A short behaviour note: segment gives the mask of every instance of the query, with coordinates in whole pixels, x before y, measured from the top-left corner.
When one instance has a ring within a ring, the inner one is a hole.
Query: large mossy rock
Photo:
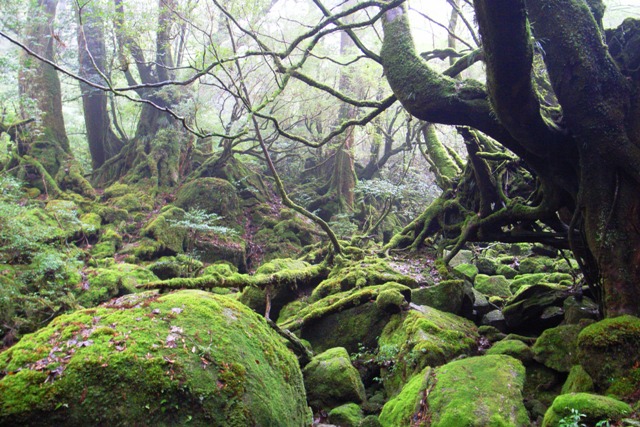
[[[229,298],[198,291],[182,291],[159,297],[150,293],[126,296],[101,307],[58,317],[46,328],[25,337],[17,344],[0,355],[0,370],[4,375],[0,382],[0,425],[84,426],[89,425],[203,425],[244,427],[250,425],[309,426],[312,417],[306,403],[303,379],[296,359],[265,321],[243,305]]]
[[[427,368],[413,377],[396,397],[387,402],[380,415],[379,420],[383,427],[410,426],[415,422],[430,420],[431,427],[488,426],[530,426],[530,421],[523,403],[522,394],[525,372],[523,365],[517,360],[507,355],[488,355],[457,360],[435,369]],[[425,395],[425,390],[428,390],[426,403],[422,400]]]
[[[233,220],[239,213],[239,203],[235,188],[230,182],[223,179],[215,178],[200,178],[186,183],[178,190],[174,204],[186,211],[197,209],[203,210],[209,213],[214,213],[224,217],[226,221]]]
[[[313,408],[322,409],[329,409],[347,403],[362,403],[366,398],[364,386],[357,370],[351,363],[348,352],[341,346],[328,350],[316,356],[305,366],[303,373],[308,402]]]
[[[571,415],[572,408],[585,416],[579,422],[594,426],[599,421],[607,420],[615,422],[630,414],[631,414],[631,407],[627,404],[612,398],[599,395],[584,393],[572,393],[558,396],[546,413],[541,427],[553,427],[558,426],[561,419]]]
[[[626,315],[618,317],[606,319],[585,328],[578,337],[578,361],[592,378],[598,389],[605,390],[613,384],[620,388],[623,383],[628,383],[627,388],[638,390],[640,386],[640,346],[640,318]],[[617,390],[616,395],[627,394],[624,390]]]
[[[378,258],[370,257],[357,262],[334,268],[327,279],[325,280],[316,287],[309,299],[310,302],[314,302],[333,294],[369,286],[381,285],[390,282],[399,283],[410,288],[418,287],[415,279],[400,273],[395,270],[385,261]]]
[[[394,315],[384,329],[379,340],[379,358],[383,355],[389,359],[384,361],[383,365],[388,365],[383,371],[383,380],[385,388],[390,394],[396,393],[409,378],[427,366],[435,366],[442,365],[458,356],[471,354],[475,351],[479,337],[476,327],[471,321],[427,306],[421,306],[419,310],[412,310],[400,314]]]
[[[304,305],[296,300],[283,308],[278,319],[278,326],[295,331],[312,345],[314,351],[319,352],[335,347],[345,347],[349,352],[354,353],[362,346],[374,349],[377,345],[377,339],[391,316],[388,312],[379,308],[376,299],[381,292],[392,290],[404,295],[405,299],[410,299],[411,290],[405,286],[392,282],[383,285],[367,287],[330,295],[311,304]]]
[[[570,325],[563,325],[545,330],[536,341],[533,347],[535,360],[556,371],[568,373],[577,362],[577,343],[578,335],[586,325],[585,323]]]
[[[281,309],[288,303],[293,301],[298,295],[301,290],[294,288],[294,284],[288,283],[284,284],[280,283],[276,283],[267,291],[269,292],[271,305],[270,317],[277,319]],[[269,274],[280,273],[285,274],[289,271],[297,271],[310,268],[310,264],[303,261],[286,258],[284,259],[276,259],[263,264],[256,270],[255,274]],[[264,289],[251,286],[247,286],[243,290],[239,297],[239,301],[248,306],[258,313],[264,314],[266,310],[266,290]],[[317,283],[310,281],[309,286],[311,287]]]
[[[559,325],[563,319],[562,305],[568,294],[568,290],[561,286],[555,285],[537,284],[521,290],[513,298],[509,300],[503,311],[507,326],[510,330],[525,334],[539,334],[546,329]]]
[[[500,275],[496,276],[490,276],[483,274],[478,274],[475,279],[474,284],[475,289],[487,296],[494,296],[506,298],[512,295],[510,288],[510,281],[503,276]]]
[[[430,306],[439,310],[461,315],[464,307],[471,308],[473,305],[473,293],[468,289],[463,280],[444,280],[432,286],[413,289],[411,295],[411,299],[414,304]]]
[[[136,286],[142,284],[158,280],[158,278],[154,273],[143,267],[137,265],[125,263],[115,263],[110,266],[93,269],[87,269],[85,273],[86,281],[80,290],[77,298],[77,302],[84,307],[94,307],[115,297],[124,295],[136,292]]]

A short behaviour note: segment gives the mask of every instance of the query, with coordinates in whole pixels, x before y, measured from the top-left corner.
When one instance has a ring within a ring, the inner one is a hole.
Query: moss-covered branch
[[[474,2],[483,45],[487,75],[487,86],[493,108],[500,121],[518,141],[524,145],[528,151],[538,156],[548,156],[553,148],[562,143],[564,136],[554,127],[552,122],[542,117],[540,104],[532,83],[533,42],[526,15],[524,0],[501,0],[495,1],[478,0]]]
[[[285,270],[270,274],[260,274],[252,275],[235,273],[228,276],[217,274],[208,275],[196,278],[176,278],[139,285],[137,287],[141,289],[155,289],[166,290],[187,289],[242,288],[251,286],[263,289],[272,286],[286,286],[292,289],[296,289],[306,283],[313,282],[318,282],[328,277],[329,269],[326,264],[323,263],[303,269],[297,270]]]

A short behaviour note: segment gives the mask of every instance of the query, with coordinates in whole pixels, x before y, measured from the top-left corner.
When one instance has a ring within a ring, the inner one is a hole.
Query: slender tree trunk
[[[96,169],[103,165],[105,161],[119,153],[122,148],[123,144],[111,129],[107,105],[108,95],[102,91],[93,88],[80,82],[86,131],[93,168]],[[92,2],[87,2],[79,12],[78,40],[80,75],[88,80],[101,85],[105,83],[103,76],[105,72],[105,59],[106,51],[103,26],[104,20],[103,12]]]

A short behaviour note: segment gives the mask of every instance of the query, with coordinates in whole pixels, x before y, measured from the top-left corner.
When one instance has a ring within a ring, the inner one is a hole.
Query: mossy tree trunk
[[[574,0],[560,3],[549,0],[496,0],[475,0],[474,5],[482,38],[487,75],[487,86],[473,80],[455,81],[433,70],[416,54],[410,33],[405,6],[387,12],[384,21],[385,36],[381,54],[387,78],[396,96],[414,116],[431,122],[469,126],[492,138],[521,158],[538,182],[529,200],[501,194],[503,206],[494,205],[469,214],[461,231],[470,238],[484,236],[485,240],[515,238],[515,230],[539,220],[553,228],[553,233],[538,232],[539,242],[562,233],[561,240],[570,243],[588,281],[602,291],[605,315],[640,314],[640,201],[640,96],[640,75],[631,64],[638,55],[631,46],[640,33],[631,31],[634,20],[625,23],[626,31],[616,30],[610,33],[609,43],[615,40],[616,59],[612,59],[601,28],[603,5],[597,1]],[[540,99],[532,70],[536,45],[543,57],[557,103],[555,107]]]
[[[135,135],[120,151],[94,172],[93,179],[97,184],[106,185],[120,179],[129,183],[146,182],[154,192],[160,187],[171,187],[177,185],[190,169],[185,164],[192,138],[184,128],[182,123],[163,111],[173,108],[184,98],[183,87],[161,83],[173,81],[174,75],[174,64],[172,54],[172,44],[176,27],[175,16],[175,1],[158,0],[158,17],[156,29],[156,43],[153,61],[145,57],[145,52],[133,37],[124,20],[124,6],[122,0],[113,0],[116,10],[115,23],[120,65],[129,84],[138,87],[137,94],[143,101]],[[135,63],[137,77],[129,68]]]
[[[57,72],[52,66],[34,59],[23,51],[20,60],[19,86],[22,113],[27,117],[35,115],[38,119],[30,128],[30,135],[26,138],[17,139],[18,155],[28,155],[32,157],[43,165],[48,174],[55,176],[61,167],[71,159],[71,154],[62,112],[61,89]],[[25,45],[34,52],[50,60],[54,58],[55,46],[58,42],[53,24],[55,18],[58,0],[40,0],[32,4],[29,12],[30,16],[25,33]]]

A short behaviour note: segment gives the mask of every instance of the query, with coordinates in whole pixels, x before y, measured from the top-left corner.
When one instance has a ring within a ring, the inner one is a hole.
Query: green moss
[[[295,299],[297,295],[296,282],[284,281],[276,282],[266,288],[260,288],[252,286],[245,287],[242,292],[239,299],[241,302],[260,313],[265,313],[266,307],[266,296],[268,291],[271,301],[271,316],[277,318],[282,307]],[[277,273],[285,276],[290,272],[297,272],[312,268],[310,264],[303,261],[287,258],[285,259],[276,259],[263,264],[256,271],[255,275],[269,275]]]
[[[329,422],[335,425],[343,427],[359,427],[363,417],[362,409],[356,403],[348,403],[330,410],[328,418]]]
[[[394,427],[411,425],[414,414],[420,409],[420,401],[423,395],[422,393],[428,386],[432,371],[430,367],[426,367],[421,372],[414,375],[407,382],[399,393],[385,404],[380,414],[379,419],[380,424],[384,427]]]
[[[478,338],[477,329],[472,322],[449,313],[442,312],[429,307],[422,307],[421,311],[413,310],[396,315],[392,317],[380,336],[379,343],[380,348],[394,349],[396,354],[391,358],[389,366],[383,370],[382,376],[385,388],[389,394],[395,394],[408,378],[425,367],[441,365],[458,356],[465,354],[470,354],[474,351]]]
[[[382,427],[382,426],[377,416],[373,415],[368,415],[361,421],[359,427]]]
[[[490,276],[483,274],[478,274],[475,279],[474,285],[475,289],[487,296],[507,297],[511,296],[510,285],[510,281],[503,276]]]
[[[586,392],[591,392],[594,390],[594,386],[593,381],[589,375],[584,369],[581,365],[574,365],[569,372],[569,374],[562,388],[561,394],[575,393]]]
[[[200,209],[210,213],[215,213],[225,218],[228,222],[232,222],[239,213],[239,203],[235,187],[227,180],[216,178],[199,178],[185,184],[178,190],[174,204],[178,207],[187,211],[195,209]]]
[[[165,210],[147,224],[142,230],[142,234],[152,237],[164,247],[176,253],[182,253],[187,244],[188,234],[188,230],[181,228],[172,226],[171,221],[176,221],[183,218],[185,211],[175,206]]]
[[[176,256],[162,257],[146,267],[157,276],[160,280],[164,280],[177,277],[194,277],[202,269],[203,265],[200,261],[184,254],[180,254]]]
[[[497,275],[501,275],[508,279],[513,279],[518,275],[518,271],[516,270],[512,267],[508,265],[499,265],[496,269],[496,273]]]
[[[404,297],[401,293],[396,290],[388,289],[383,291],[379,292],[375,302],[378,309],[391,313],[399,313],[404,307],[408,305]]]
[[[526,364],[533,360],[533,353],[530,347],[520,340],[505,339],[494,344],[486,353],[487,355],[500,354],[508,355],[517,359]]]
[[[86,273],[87,282],[80,292],[77,298],[78,303],[85,307],[93,307],[114,297],[123,295],[135,292],[138,284],[146,283],[159,280],[150,270],[133,264],[119,263],[106,268],[88,269]]]
[[[536,360],[546,366],[559,372],[569,372],[573,365],[577,364],[577,343],[578,335],[588,323],[584,323],[573,325],[565,325],[545,330],[537,340],[533,348],[534,356]]]
[[[542,273],[549,272],[553,271],[554,263],[555,262],[553,259],[544,257],[528,257],[520,261],[519,270],[520,274]]]
[[[477,266],[479,273],[486,275],[495,275],[497,268],[498,264],[494,259],[486,257],[481,257],[476,260],[475,265]]]
[[[478,269],[475,265],[467,263],[462,263],[453,267],[453,270],[461,274],[463,278],[473,282],[475,278],[478,273]]]
[[[436,369],[436,383],[428,398],[429,411],[432,415],[431,424],[434,427],[484,426],[530,426],[527,412],[522,402],[522,393],[525,374],[525,370],[520,361],[505,355],[488,355],[455,361]]]
[[[84,233],[88,235],[94,235],[98,233],[101,229],[102,219],[97,213],[90,212],[85,214],[80,217],[81,226]]]
[[[206,266],[202,271],[201,276],[211,275],[215,275],[213,274],[224,276],[230,276],[233,274],[238,272],[237,268],[233,265],[227,262],[222,261],[217,263]]]
[[[593,394],[583,393],[572,393],[558,396],[546,413],[541,427],[548,427],[557,426],[559,422],[562,418],[570,415],[572,408],[585,415],[581,422],[593,424],[603,420],[618,421],[622,418],[631,413],[631,407],[627,404],[612,398]]]
[[[517,293],[520,289],[541,283],[546,281],[546,273],[535,273],[533,274],[522,274],[515,276],[511,282],[510,288],[513,294]]]
[[[626,377],[637,361],[638,354],[640,354],[640,318],[626,315],[618,317],[606,319],[586,327],[578,337],[578,361],[593,379],[596,386],[605,389],[618,379]]]
[[[242,305],[227,298],[196,291],[183,291],[158,298],[149,294],[126,297],[107,306],[58,317],[45,329],[26,337],[12,348],[0,354],[0,370],[9,373],[0,380],[0,425],[118,425],[127,424],[150,425],[176,425],[180,424],[237,426],[256,425],[308,426],[312,421],[304,397],[302,377],[295,358],[265,322]]]
[[[309,404],[314,408],[332,408],[344,403],[351,402],[359,403],[364,401],[366,397],[364,387],[357,370],[351,363],[347,350],[341,347],[336,347],[317,355],[304,367],[303,374]]]
[[[462,280],[444,280],[432,286],[415,289],[411,290],[411,299],[413,303],[420,305],[426,305],[435,308],[439,310],[457,314],[461,311],[462,306],[465,295],[465,282]]]
[[[417,287],[417,282],[413,279],[397,272],[386,262],[378,258],[369,257],[359,262],[354,263],[350,263],[345,266],[338,265],[329,275],[329,277],[317,286],[310,297],[310,301],[314,302],[330,295],[354,289],[360,289],[369,286],[381,285],[388,282],[396,282],[406,286],[413,287]]]

